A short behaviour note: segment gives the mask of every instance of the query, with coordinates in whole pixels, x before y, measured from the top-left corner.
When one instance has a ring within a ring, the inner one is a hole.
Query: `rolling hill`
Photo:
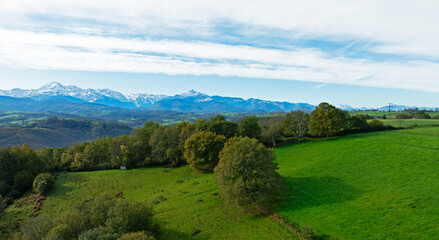
[[[52,117],[43,120],[39,120],[21,127],[8,127],[0,128],[0,147],[19,146],[26,144],[34,148],[49,147],[57,147],[70,146],[75,142],[89,141],[97,138],[98,137],[112,137],[130,134],[132,129],[124,125],[113,123],[92,120],[79,118],[73,118],[61,119],[56,117]]]

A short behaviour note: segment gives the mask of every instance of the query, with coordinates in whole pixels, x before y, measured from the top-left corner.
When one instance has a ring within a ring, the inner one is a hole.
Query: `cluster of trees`
[[[354,133],[391,129],[392,127],[385,127],[381,121],[375,119],[368,122],[367,116],[363,115],[356,115],[350,116],[349,112],[339,109],[334,106],[327,103],[321,103],[310,113],[303,111],[293,111],[283,116],[277,116],[269,118],[263,118],[258,121],[261,127],[261,136],[260,140],[267,146],[274,146],[278,143],[292,137],[294,139],[299,142],[305,137],[327,137],[339,135],[344,135]]]
[[[64,213],[54,219],[43,216],[36,217],[23,226],[21,232],[16,234],[15,239],[30,240],[54,239],[67,240],[71,239],[90,240],[98,240],[102,239],[109,240],[123,239],[153,240],[155,235],[159,232],[159,226],[154,222],[153,215],[153,210],[150,204],[146,202],[129,202],[123,199],[106,195],[102,195],[90,200],[84,201],[77,205],[75,209]]]
[[[357,133],[362,132],[384,130],[385,128],[381,122],[377,120],[373,120],[369,123],[364,115],[358,115],[350,116],[349,112],[339,109],[334,106],[324,102],[318,105],[311,113],[309,117],[309,135],[316,137],[326,137],[339,135],[344,134]],[[392,127],[387,127],[390,129]]]
[[[426,111],[422,110],[420,111],[409,111],[409,113],[407,114],[402,113],[395,116],[396,119],[431,119],[431,117]]]

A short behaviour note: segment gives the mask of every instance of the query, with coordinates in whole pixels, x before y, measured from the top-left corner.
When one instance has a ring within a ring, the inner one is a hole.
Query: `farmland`
[[[352,135],[347,137],[314,141],[301,144],[281,147],[277,151],[280,173],[285,177],[291,189],[290,198],[278,207],[277,211],[289,219],[301,225],[310,225],[317,233],[341,239],[434,239],[439,233],[437,225],[439,218],[439,184],[437,180],[439,169],[437,158],[439,151],[439,128],[430,127],[393,131]]]

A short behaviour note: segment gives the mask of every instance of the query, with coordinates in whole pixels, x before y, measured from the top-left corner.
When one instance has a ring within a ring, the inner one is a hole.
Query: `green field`
[[[384,125],[388,125],[396,127],[405,127],[420,126],[439,125],[439,119],[388,119],[384,120],[380,120],[383,121]]]
[[[155,202],[154,209],[156,213],[156,218],[162,228],[162,235],[157,239],[294,239],[292,232],[273,220],[265,217],[254,217],[240,214],[231,210],[224,209],[212,174],[201,174],[195,173],[187,166],[174,169],[155,168],[145,169],[137,169],[125,171],[117,170],[75,173],[69,173],[59,176],[54,188],[43,203],[40,214],[48,216],[55,217],[63,212],[71,209],[82,200],[90,199],[102,193],[108,193],[113,195],[121,191],[127,200],[147,200],[151,202]],[[9,207],[0,219],[0,229],[9,229],[20,221],[26,221],[32,212],[32,204],[24,205],[17,208],[15,205]]]
[[[363,114],[371,116],[381,116],[386,115],[387,118],[393,118],[397,115],[402,114],[409,114],[409,112],[407,111],[393,111],[389,112],[385,111],[350,111],[349,113],[352,115]],[[439,116],[439,112],[427,112],[431,117],[438,116]]]
[[[277,149],[278,160],[281,174],[286,177],[288,184],[292,187],[289,200],[277,207],[277,211],[289,219],[301,225],[310,225],[318,233],[340,239],[436,239],[439,234],[439,162],[439,127],[358,134],[340,138],[314,141],[296,145],[285,146]]]

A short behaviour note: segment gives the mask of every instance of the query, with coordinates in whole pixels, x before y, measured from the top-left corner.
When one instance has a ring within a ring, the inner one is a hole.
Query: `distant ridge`
[[[108,89],[83,89],[76,86],[65,86],[57,82],[52,82],[38,89],[21,89],[17,88],[10,90],[0,90],[0,96],[16,98],[27,99],[30,108],[36,103],[31,100],[38,102],[46,102],[56,99],[63,99],[76,104],[86,103],[96,104],[126,109],[153,110],[167,110],[181,112],[206,113],[207,112],[236,112],[240,113],[255,112],[267,113],[272,112],[285,112],[302,109],[307,110],[312,110],[315,106],[305,103],[293,103],[287,102],[269,101],[251,98],[245,99],[232,97],[212,96],[192,90],[185,93],[179,94],[173,96],[146,94],[133,94],[125,95],[119,92]],[[20,109],[10,109],[14,111]],[[7,101],[13,101],[11,98]],[[7,100],[3,98],[3,101]]]
[[[65,86],[57,82],[53,82],[36,89],[23,89],[17,88],[10,90],[0,90],[0,96],[15,98],[26,99],[27,103],[23,106],[15,104],[19,109],[15,109],[11,106],[5,110],[18,110],[23,109],[30,110],[34,107],[44,102],[42,106],[46,107],[57,98],[58,102],[54,105],[61,105],[61,99],[72,103],[67,105],[87,105],[92,108],[96,108],[94,104],[107,107],[137,110],[154,110],[184,112],[199,113],[227,112],[246,113],[255,113],[288,112],[294,110],[313,110],[316,106],[306,103],[298,103],[271,101],[252,98],[246,99],[234,97],[212,96],[192,90],[172,96],[148,94],[144,93],[132,94],[125,95],[119,92],[108,89],[83,89],[76,86]],[[347,105],[336,105],[341,109],[349,111],[365,111],[369,110],[388,111],[388,106],[377,108],[362,107],[358,108]],[[422,107],[399,105],[392,105],[390,110],[397,111],[401,111],[405,109],[416,108],[427,110],[436,110],[436,107]],[[9,98],[8,102],[18,103]],[[4,111],[5,109],[0,106],[0,111]],[[5,101],[4,97],[1,101]]]

